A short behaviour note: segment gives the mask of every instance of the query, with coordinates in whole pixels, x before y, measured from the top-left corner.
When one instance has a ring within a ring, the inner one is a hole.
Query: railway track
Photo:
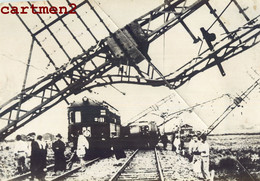
[[[157,150],[155,149],[153,150],[136,150],[129,158],[121,167],[110,179],[110,181],[123,180],[149,180],[149,181],[153,180],[153,181],[157,180],[164,181],[163,173],[162,170],[159,157],[158,158]]]
[[[81,167],[75,164],[72,169],[58,176],[53,176],[54,173],[53,170],[54,165],[48,166],[47,176],[45,178],[47,181],[52,180],[95,180],[126,181],[131,180],[163,181],[166,180],[204,180],[194,176],[192,164],[187,159],[178,154],[170,150],[153,150],[127,150],[126,153],[127,157],[122,159],[118,160],[113,156],[108,158],[100,159],[95,159],[87,162],[86,165],[87,167],[86,172],[80,172]],[[16,176],[8,180],[28,180],[31,173],[25,173],[27,174]]]
[[[168,150],[160,150],[157,152],[159,156],[161,165],[162,167],[164,179],[168,181],[175,180],[180,180],[184,181],[187,180],[202,181],[205,179],[196,177],[193,170],[193,166],[192,162],[189,161],[188,158],[184,157],[179,154],[176,154],[176,152],[171,151],[170,147]]]
[[[52,176],[52,174],[48,174],[49,172],[53,172],[54,164],[50,164],[52,165],[47,166],[47,176],[46,175],[45,180],[49,181],[62,180],[71,176],[75,173],[79,171],[82,168],[79,166],[77,166],[57,176]],[[31,173],[29,172],[27,172],[27,173],[13,177],[7,180],[10,181],[15,181],[26,180],[30,178]],[[89,166],[94,163],[101,159],[100,158],[96,158],[92,160],[86,162],[86,166]]]

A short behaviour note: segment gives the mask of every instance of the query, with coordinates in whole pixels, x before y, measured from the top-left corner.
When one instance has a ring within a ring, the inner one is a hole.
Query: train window
[[[115,124],[111,123],[110,124],[110,130],[111,132],[115,132],[116,130]]]
[[[118,137],[118,133],[116,125],[114,123],[110,123],[110,138],[113,138]]]
[[[116,118],[113,118],[113,123],[116,123]]]
[[[96,122],[105,122],[105,119],[102,117],[98,117],[100,118],[95,117],[94,120]]]
[[[81,121],[81,112],[80,111],[76,111],[75,114],[75,123],[80,123]]]
[[[69,120],[70,124],[71,124],[75,122],[75,115],[73,111],[70,111],[69,114]]]
[[[100,110],[100,115],[106,115],[106,110]]]
[[[149,130],[149,126],[145,126],[144,128],[147,132]]]
[[[120,136],[120,125],[116,125],[116,128],[117,136]]]
[[[133,134],[141,132],[140,131],[140,127],[138,126],[132,126],[134,127],[130,127],[130,134]]]

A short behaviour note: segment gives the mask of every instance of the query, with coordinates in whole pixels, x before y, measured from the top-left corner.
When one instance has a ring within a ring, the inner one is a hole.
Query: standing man
[[[59,134],[57,134],[56,137],[57,140],[52,144],[52,148],[54,152],[54,157],[55,161],[54,165],[55,163],[54,170],[55,174],[59,174],[57,175],[61,174],[59,173],[66,170],[66,159],[64,154],[66,147],[65,148],[65,143],[61,140],[62,136]]]
[[[38,162],[37,163],[36,174],[36,178],[41,181],[45,180],[45,175],[46,175],[45,171],[46,167],[47,148],[47,146],[46,142],[42,140],[42,136],[40,135],[38,135],[37,138],[37,142],[39,147],[38,147],[39,149],[37,151],[37,158]]]
[[[119,160],[121,158],[126,158],[126,155],[123,148],[122,149],[122,145],[121,138],[116,136],[116,132],[112,132],[112,143],[113,151],[117,160]]]
[[[26,170],[27,169],[26,167],[25,160],[27,156],[29,151],[27,145],[28,144],[21,139],[21,135],[17,135],[16,138],[15,147],[14,149],[15,157],[17,161],[17,169],[19,174],[23,174]]]
[[[197,135],[194,135],[193,138],[193,142],[191,142],[189,146],[190,146],[189,150],[191,155],[192,155],[193,170],[196,177],[201,178],[201,154],[199,150],[200,143],[199,139]]]
[[[89,148],[89,142],[87,138],[90,136],[90,131],[85,127],[83,127],[82,130],[82,135],[79,135],[77,145],[77,155],[80,161],[80,162],[82,169],[81,171],[84,172],[85,170],[85,162],[84,158],[86,155],[86,150],[90,149]]]
[[[181,144],[180,140],[179,135],[176,135],[174,142],[175,143],[173,143],[175,148],[177,149],[175,151],[178,155],[180,152],[180,142]]]
[[[161,137],[161,142],[163,143],[163,147],[165,151],[167,148],[168,139],[166,134],[163,134]]]
[[[30,164],[31,176],[31,180],[35,180],[33,179],[36,178],[38,167],[38,158],[39,148],[39,144],[35,141],[35,137],[36,135],[34,132],[27,135],[29,141],[31,141],[30,148],[31,152],[30,157]]]
[[[209,145],[206,141],[206,136],[207,135],[203,134],[201,136],[201,143],[199,147],[199,150],[201,154],[201,159],[202,167],[201,165],[202,170],[202,174],[205,180],[210,180],[209,165]]]
[[[172,142],[171,140],[172,146],[172,151],[176,151],[176,147],[174,145],[175,137],[175,133],[176,135],[175,131],[173,131],[172,136]]]

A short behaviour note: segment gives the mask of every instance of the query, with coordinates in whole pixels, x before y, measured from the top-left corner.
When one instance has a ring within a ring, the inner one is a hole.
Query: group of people
[[[39,180],[45,180],[47,155],[47,149],[48,147],[45,141],[42,140],[42,136],[38,135],[35,141],[36,133],[31,133],[26,136],[29,144],[22,140],[22,137],[19,135],[16,136],[16,144],[14,149],[15,157],[17,161],[17,169],[19,174],[24,173],[27,169],[26,162],[27,158],[30,158],[30,163],[31,179],[37,178]],[[211,178],[209,171],[209,146],[206,140],[206,134],[200,135],[194,135],[191,140],[189,144],[189,158],[193,165],[193,170],[196,177],[205,179],[206,180],[210,180]],[[82,134],[79,135],[77,141],[77,148],[73,150],[70,158],[68,161],[68,165],[70,169],[73,163],[79,158],[83,172],[85,169],[85,160],[84,158],[89,148],[89,144],[88,137],[90,137],[90,130],[83,126],[82,130]],[[66,170],[66,160],[64,152],[66,148],[65,144],[62,140],[62,136],[60,134],[56,134],[56,140],[52,144],[52,149],[54,153],[54,170],[55,174],[59,174]],[[178,135],[173,139],[173,151],[180,152],[181,148],[181,144]],[[164,135],[161,137],[163,144],[165,150],[166,148],[168,139],[166,135]]]
[[[189,151],[190,161],[192,162],[193,166],[193,170],[196,177],[205,179],[206,180],[211,180],[212,177],[211,176],[209,170],[209,145],[206,140],[207,136],[204,134],[200,135],[194,135],[192,138],[192,139],[189,144]]]
[[[176,135],[175,132],[172,136],[172,142],[171,140],[172,146],[172,151],[175,151],[176,153],[180,153],[182,145],[182,143],[180,139],[179,135]],[[165,134],[163,134],[160,138],[163,145],[163,149],[165,150],[167,149],[167,145],[169,141],[167,135]]]
[[[27,166],[29,165],[31,173],[31,179],[37,178],[39,180],[45,180],[46,172],[47,150],[48,146],[45,141],[42,140],[42,136],[38,135],[35,141],[36,133],[31,133],[27,135],[27,142],[22,140],[21,136],[17,134],[15,145],[15,157],[17,161],[17,169],[19,174],[23,174],[24,172],[28,171]],[[65,155],[66,145],[62,140],[62,136],[59,134],[56,135],[55,140],[51,145],[51,149],[53,150],[54,154],[54,169],[55,175],[59,175],[67,169],[71,169],[73,164],[79,160],[80,162],[82,172],[85,171],[86,163],[85,159],[90,147],[89,140],[90,135],[91,137],[91,132],[87,127],[83,127],[78,134],[77,138],[76,143],[69,144],[70,149],[71,147],[69,159],[67,161]],[[113,148],[117,159],[126,157],[124,152],[118,145],[114,144]],[[25,164],[28,162],[29,164]]]
[[[27,135],[27,140],[28,142],[22,140],[22,139],[21,135],[17,135],[16,138],[15,146],[14,150],[15,158],[17,162],[17,170],[19,174],[23,174],[27,171],[29,166],[31,173],[31,179],[37,178],[39,180],[45,180],[45,179],[47,168],[46,169],[47,163],[47,150],[48,146],[41,135],[36,136],[36,134],[35,133],[31,133]],[[54,153],[54,168],[55,174],[66,170],[66,159],[64,153],[66,148],[65,143],[61,140],[62,136],[59,134],[56,135],[56,139],[52,144],[52,149]]]
[[[184,153],[182,153],[186,151],[182,148],[184,147],[184,142],[180,140],[180,135],[174,132],[172,136],[172,151],[176,152],[177,154],[181,154],[188,157],[193,166],[193,170],[195,175],[195,177],[207,180],[211,180],[212,176],[209,171],[209,145],[206,140],[206,138],[207,138],[205,134],[197,134],[193,135],[189,143],[188,154]],[[163,134],[161,137],[161,141],[163,145],[164,150],[166,150],[167,145],[168,141],[167,135]]]
[[[42,140],[42,136],[40,135],[37,136],[36,141],[35,139],[36,135],[35,133],[31,133],[27,135],[27,139],[29,143],[23,141],[21,135],[17,135],[16,137],[16,141],[14,149],[15,158],[17,161],[17,169],[19,174],[22,174],[28,170],[27,165],[29,159],[26,158],[30,158],[30,162],[29,162],[31,174],[32,179],[37,178],[38,180],[42,180],[45,176],[46,162],[47,150],[47,146],[46,142]]]

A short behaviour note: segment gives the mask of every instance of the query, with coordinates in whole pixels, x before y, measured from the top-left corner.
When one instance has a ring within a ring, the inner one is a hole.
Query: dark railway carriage
[[[85,127],[89,130],[91,134],[88,140],[89,140],[90,147],[85,158],[90,159],[94,157],[106,157],[111,155],[111,148],[116,139],[119,139],[120,135],[120,131],[121,123],[119,114],[117,109],[105,102],[100,102],[91,100],[84,97],[81,102],[73,102],[68,108],[68,121],[69,119],[68,137],[69,141],[74,143],[76,146],[78,136],[81,132],[82,128]]]
[[[159,131],[157,126],[155,122],[153,121],[141,121],[130,124],[126,127],[122,128],[122,135],[123,139],[124,147],[129,148],[134,148],[149,149],[154,148],[157,144],[159,140]]]

